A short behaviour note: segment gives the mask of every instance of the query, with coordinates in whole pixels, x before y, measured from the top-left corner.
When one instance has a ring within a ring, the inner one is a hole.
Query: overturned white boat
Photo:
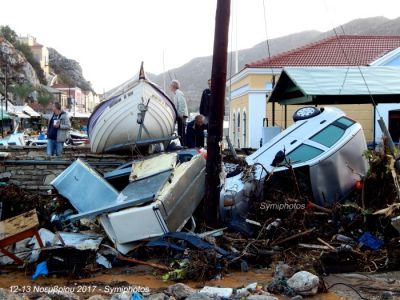
[[[155,84],[146,79],[142,64],[138,79],[127,86],[119,93],[104,101],[97,107],[90,117],[88,123],[88,133],[92,151],[97,153],[128,150],[133,147],[158,143],[168,144],[172,137],[174,131],[176,116],[176,110],[173,101]]]

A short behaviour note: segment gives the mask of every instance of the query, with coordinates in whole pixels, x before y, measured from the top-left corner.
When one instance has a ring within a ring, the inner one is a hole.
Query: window
[[[243,147],[246,147],[246,138],[247,124],[246,113],[244,110],[243,115]]]
[[[241,133],[240,125],[241,121],[240,123],[240,112],[238,112],[237,117],[237,134],[238,132],[237,141],[237,147],[239,148],[241,147],[240,138],[241,140],[240,131]]]
[[[235,146],[236,138],[236,113],[234,112],[232,116],[232,120],[233,126],[232,124],[233,136],[233,143]]]
[[[310,140],[311,140],[327,147],[332,147],[344,134],[346,129],[352,125],[354,124],[354,122],[348,118],[342,117],[331,124],[313,136]]]
[[[334,125],[329,125],[321,131],[312,137],[311,140],[327,147],[330,147],[336,143],[343,135],[345,131],[345,130]]]
[[[305,162],[314,158],[318,156],[324,152],[320,149],[304,144],[303,144],[298,147],[288,154],[286,156],[287,160],[294,164],[296,163],[300,163]]]
[[[347,129],[349,127],[355,123],[355,122],[350,119],[346,118],[347,117],[343,117],[334,122],[335,123],[341,124],[343,126]]]

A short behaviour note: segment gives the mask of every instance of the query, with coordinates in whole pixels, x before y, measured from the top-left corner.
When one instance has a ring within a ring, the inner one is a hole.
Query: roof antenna
[[[142,78],[143,80],[146,79],[146,78],[143,65],[144,63],[142,60],[140,69],[139,73],[139,77],[140,81]]]

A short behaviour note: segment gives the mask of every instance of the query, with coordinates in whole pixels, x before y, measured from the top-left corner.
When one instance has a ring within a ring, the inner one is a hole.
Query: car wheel
[[[309,106],[308,107],[304,107],[297,110],[293,115],[293,119],[295,122],[301,120],[305,120],[316,116],[320,114],[321,112],[321,110],[315,107]]]

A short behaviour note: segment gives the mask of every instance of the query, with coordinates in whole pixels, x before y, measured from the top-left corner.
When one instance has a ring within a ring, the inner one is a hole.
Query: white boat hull
[[[160,90],[155,85],[144,79],[140,79],[123,93],[104,102],[93,112],[88,125],[91,150],[96,153],[125,150],[136,145],[143,145],[155,143],[162,141],[171,137],[174,131],[176,116],[176,111],[173,102]],[[141,113],[140,107],[148,106],[141,126],[139,123],[140,119],[137,115]]]

